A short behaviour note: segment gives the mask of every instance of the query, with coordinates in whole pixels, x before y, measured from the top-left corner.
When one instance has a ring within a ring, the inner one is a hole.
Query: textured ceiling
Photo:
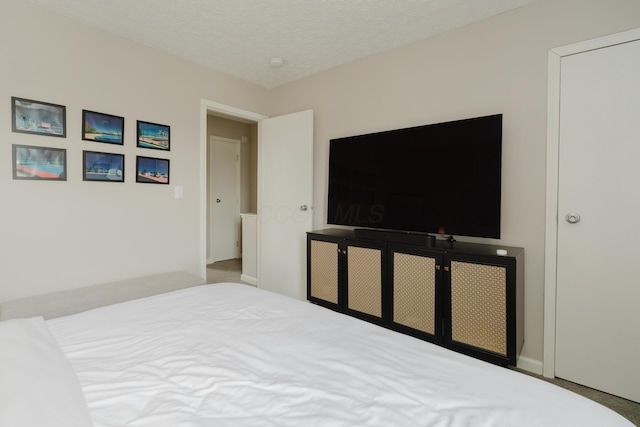
[[[530,3],[535,0],[28,0],[37,4],[91,26],[107,31],[268,88],[272,88],[360,58],[427,38]],[[270,68],[269,59],[279,57],[285,61],[281,68]]]

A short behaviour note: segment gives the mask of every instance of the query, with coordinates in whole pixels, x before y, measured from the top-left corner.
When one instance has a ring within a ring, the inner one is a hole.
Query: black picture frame
[[[16,97],[11,97],[12,125],[12,131],[18,133],[23,133],[46,136],[66,138],[66,106],[45,102]]]
[[[67,160],[66,149],[59,148],[12,144],[13,175],[13,179],[18,180],[34,180],[67,181]]]
[[[125,169],[124,154],[108,153],[83,150],[83,181],[118,182],[125,182]]]
[[[120,145],[124,145],[124,117],[117,116],[109,114],[86,110],[82,110],[82,140]]]
[[[170,126],[138,120],[137,121],[137,147],[153,149],[159,150],[170,151]]]
[[[168,185],[170,182],[170,160],[168,159],[155,158],[142,156],[136,156],[136,183],[163,184]]]

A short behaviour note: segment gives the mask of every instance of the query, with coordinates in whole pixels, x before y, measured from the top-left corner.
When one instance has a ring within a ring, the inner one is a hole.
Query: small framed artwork
[[[67,172],[66,157],[66,149],[44,147],[21,145],[13,144],[13,179],[40,180],[49,180],[66,181]]]
[[[83,181],[124,182],[124,154],[119,154],[96,152],[83,150]]]
[[[169,170],[169,160],[165,159],[153,158],[140,156],[136,156],[136,182],[142,183],[163,184],[169,184],[170,173]]]
[[[141,121],[137,120],[137,147],[163,150],[170,151],[170,126],[164,125]]]
[[[82,110],[82,140],[123,145],[124,123],[124,117],[117,116],[85,110]]]
[[[60,137],[66,137],[66,107],[61,105],[15,97],[11,97],[12,107],[12,131],[15,132]]]

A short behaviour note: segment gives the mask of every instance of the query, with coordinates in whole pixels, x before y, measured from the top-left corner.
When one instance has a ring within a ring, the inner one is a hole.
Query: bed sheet
[[[227,283],[201,286],[105,307],[74,315],[47,321],[48,326],[66,354],[80,381],[95,426],[332,426],[379,426],[383,427],[424,426],[632,426],[629,422],[609,409],[571,392],[517,372],[489,364],[401,334],[311,304],[239,284]]]

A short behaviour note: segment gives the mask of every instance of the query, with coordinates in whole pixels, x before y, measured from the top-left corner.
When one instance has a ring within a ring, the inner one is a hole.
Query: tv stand
[[[435,247],[436,241],[435,236],[430,235],[425,233],[394,231],[358,228],[353,230],[355,239],[374,240],[395,243],[405,244],[428,247]]]
[[[524,249],[519,248],[436,239],[433,246],[423,244],[428,240],[425,235],[368,230],[327,229],[307,232],[307,299],[312,302],[390,329],[432,342],[450,349],[503,366],[516,365],[524,339]],[[420,244],[407,244],[407,239],[419,239]]]

